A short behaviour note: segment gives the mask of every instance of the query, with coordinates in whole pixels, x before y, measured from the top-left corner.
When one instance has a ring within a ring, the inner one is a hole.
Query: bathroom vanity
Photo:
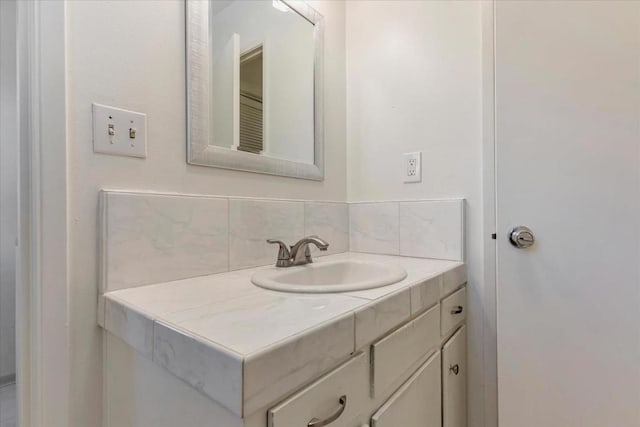
[[[278,292],[253,285],[251,278],[279,270],[271,266],[248,269],[113,291],[103,294],[99,302],[100,322],[105,329],[105,426],[321,427],[409,427],[466,427],[466,271],[462,262],[346,252],[318,259],[314,265],[354,262],[405,269],[406,277],[397,283],[371,289],[329,293]]]
[[[354,204],[248,200],[201,197],[145,197],[111,193],[103,194],[103,250],[99,323],[105,328],[105,426],[322,427],[466,427],[466,272],[463,260],[464,203],[461,199]],[[324,17],[304,1],[186,1],[188,163],[194,165],[233,169],[314,180],[324,179]],[[320,250],[337,251],[308,265],[313,251],[303,244],[308,240]],[[290,247],[286,242],[310,236]],[[259,267],[271,260],[278,266]]]

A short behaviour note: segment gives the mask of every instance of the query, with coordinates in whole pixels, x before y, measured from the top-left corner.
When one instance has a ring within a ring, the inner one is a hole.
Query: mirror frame
[[[187,112],[187,162],[192,165],[207,166],[320,181],[324,180],[324,126],[323,47],[324,27],[323,16],[302,0],[280,0],[297,13],[314,25],[314,164],[298,162],[253,154],[221,147],[210,144],[210,87],[211,81],[209,15],[209,0],[186,0],[186,68]]]

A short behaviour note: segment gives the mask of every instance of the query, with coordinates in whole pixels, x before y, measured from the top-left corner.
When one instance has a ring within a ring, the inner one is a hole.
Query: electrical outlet
[[[421,182],[421,152],[414,152],[410,153],[404,153],[404,183],[412,183]]]
[[[101,153],[146,158],[146,114],[121,109],[93,103],[93,142],[94,152]]]

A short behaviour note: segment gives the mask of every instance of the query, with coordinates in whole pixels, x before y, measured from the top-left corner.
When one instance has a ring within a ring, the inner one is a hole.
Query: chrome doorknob
[[[523,249],[531,247],[535,242],[535,237],[531,229],[525,226],[517,226],[512,229],[509,233],[509,240],[511,244],[515,247],[519,249]]]

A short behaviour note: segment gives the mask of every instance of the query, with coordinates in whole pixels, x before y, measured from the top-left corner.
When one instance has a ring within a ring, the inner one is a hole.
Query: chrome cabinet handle
[[[348,396],[344,395],[339,398],[339,403],[340,407],[338,409],[334,414],[327,418],[323,420],[314,417],[314,418],[310,420],[307,426],[310,427],[320,427],[328,425],[333,422],[337,420],[342,414],[346,407],[347,401],[347,397]]]
[[[450,366],[449,370],[455,374],[456,375],[460,374],[459,373],[459,365],[457,364]]]
[[[452,315],[459,314],[463,312],[463,306],[455,306],[451,311],[451,313]]]

